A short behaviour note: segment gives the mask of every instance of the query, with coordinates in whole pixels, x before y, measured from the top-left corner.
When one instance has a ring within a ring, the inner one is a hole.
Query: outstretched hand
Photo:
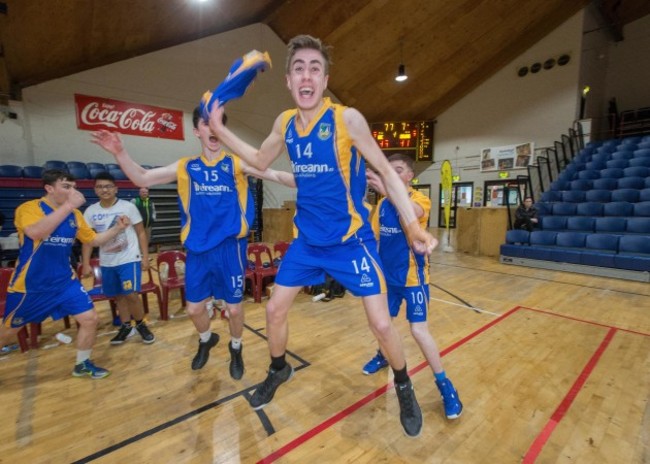
[[[219,105],[219,100],[216,100],[213,104],[208,123],[211,130],[218,138],[220,136],[224,127],[223,120],[223,116],[225,111],[225,107]]]
[[[105,130],[101,130],[92,133],[91,136],[92,137],[91,142],[94,143],[115,156],[116,156],[124,150],[123,144],[120,135],[116,132],[112,132]]]
[[[86,200],[83,194],[75,188],[69,190],[67,198],[67,202],[72,209],[77,209],[83,205],[86,201]]]

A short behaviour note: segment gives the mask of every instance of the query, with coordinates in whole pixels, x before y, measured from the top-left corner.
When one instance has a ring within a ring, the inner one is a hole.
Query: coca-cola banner
[[[77,125],[79,129],[93,131],[103,129],[119,132],[125,134],[179,140],[184,140],[183,127],[183,112],[169,109],[91,96],[75,94],[75,102]]]

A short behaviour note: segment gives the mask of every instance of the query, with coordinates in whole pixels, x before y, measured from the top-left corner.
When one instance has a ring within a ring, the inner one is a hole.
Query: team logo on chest
[[[331,124],[327,123],[321,123],[319,126],[318,133],[317,135],[320,140],[324,141],[330,138],[332,134],[331,128]]]

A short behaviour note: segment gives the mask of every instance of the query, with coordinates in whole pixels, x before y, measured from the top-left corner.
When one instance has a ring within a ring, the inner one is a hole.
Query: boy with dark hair
[[[100,232],[109,229],[118,217],[127,216],[130,221],[130,226],[112,240],[100,246],[100,263],[102,275],[102,291],[106,296],[115,298],[118,312],[122,323],[115,337],[111,339],[111,345],[119,345],[125,342],[133,327],[131,321],[135,321],[135,328],[146,345],[155,342],[155,337],[144,321],[144,311],[140,293],[142,271],[147,271],[149,266],[148,243],[141,216],[134,204],[117,198],[118,188],[115,183],[115,179],[109,172],[100,172],[95,178],[95,191],[100,201],[89,206],[84,213],[85,220],[95,231]],[[90,260],[93,246],[85,243],[82,247],[82,274],[87,277],[91,272]]]
[[[194,134],[201,143],[201,153],[196,156],[183,158],[167,166],[147,170],[134,162],[123,146],[120,135],[105,130],[93,133],[92,141],[113,155],[127,176],[138,186],[148,186],[176,181],[181,209],[181,240],[187,251],[186,270],[186,310],[199,334],[198,350],[191,363],[192,370],[202,369],[208,360],[210,350],[219,342],[219,335],[210,331],[210,320],[205,304],[213,298],[225,300],[229,314],[228,318],[231,340],[229,347],[231,358],[229,369],[231,377],[238,380],[243,376],[244,370],[242,338],[244,323],[244,314],[242,304],[247,260],[247,241],[249,226],[254,218],[253,200],[248,184],[248,175],[282,183],[289,186],[295,185],[291,174],[272,170],[258,171],[224,149],[220,139],[213,134],[197,106],[193,112]],[[222,124],[227,120],[224,114]]]
[[[95,338],[98,319],[91,300],[78,279],[70,264],[71,249],[75,239],[97,247],[113,239],[130,224],[127,217],[118,217],[112,227],[101,233],[95,233],[87,224],[78,208],[85,203],[85,198],[75,187],[74,179],[69,173],[59,170],[48,170],[43,173],[43,183],[46,193],[44,197],[23,203],[16,210],[15,221],[20,243],[19,256],[10,283],[3,323],[0,327],[0,346],[4,345],[9,337],[14,336],[20,328],[31,322],[41,322],[49,316],[56,320],[71,315],[79,325],[77,340],[77,360],[72,375],[76,377],[89,376],[95,380],[109,376],[109,371],[95,365],[90,359]]]

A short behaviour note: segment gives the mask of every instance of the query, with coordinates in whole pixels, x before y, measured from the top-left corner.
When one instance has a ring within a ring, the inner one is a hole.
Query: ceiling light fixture
[[[408,79],[408,77],[405,70],[405,66],[403,63],[403,57],[402,42],[400,42],[400,64],[398,67],[398,73],[395,79],[398,82],[402,82]]]

